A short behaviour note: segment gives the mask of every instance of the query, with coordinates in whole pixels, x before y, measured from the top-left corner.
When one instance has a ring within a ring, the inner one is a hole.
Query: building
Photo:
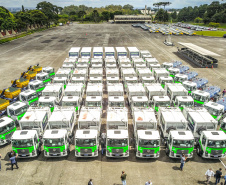
[[[140,23],[151,22],[152,20],[151,16],[147,15],[115,15],[114,18],[114,22],[117,23]]]

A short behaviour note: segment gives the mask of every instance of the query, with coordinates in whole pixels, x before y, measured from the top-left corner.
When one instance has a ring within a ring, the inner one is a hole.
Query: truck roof
[[[200,108],[186,108],[186,110],[187,112],[196,123],[214,123],[216,124],[217,122],[210,114],[205,108],[198,107]]]
[[[151,53],[147,50],[140,50],[140,53],[143,54],[149,54]]]
[[[197,84],[195,82],[189,81],[185,81],[181,84],[192,86],[196,86],[197,88]]]
[[[62,101],[63,102],[70,102],[77,101],[81,98],[78,96],[63,96]]]
[[[179,72],[181,71],[177,68],[172,68],[174,67],[170,68],[167,70],[175,72]]]
[[[39,112],[38,108],[37,110],[30,111],[29,109],[27,112],[26,112],[19,122],[42,122],[48,110],[49,110],[48,107],[44,107],[42,111],[41,107]],[[47,109],[44,109],[45,108]]]
[[[79,47],[73,47],[68,51],[71,52],[79,52],[81,48]]]
[[[136,57],[131,60],[135,63],[139,62],[144,63],[145,63],[143,59],[142,58],[138,58]]]
[[[52,114],[49,119],[49,122],[60,121],[70,121],[72,116],[75,111],[74,112],[74,107],[72,110],[70,106],[70,108],[66,108],[64,107],[60,109],[57,109],[56,107],[52,113]]]
[[[116,64],[116,59],[114,58],[105,58],[105,63],[111,62],[115,62]],[[105,51],[106,53],[106,50]],[[110,52],[110,51],[109,50],[109,52]]]
[[[87,74],[87,69],[78,69],[76,67],[73,73],[74,74]]]
[[[0,127],[2,127],[14,121],[13,120],[13,119],[10,118],[6,116],[4,116],[0,118]]]
[[[90,101],[88,102],[95,101],[101,101],[102,100],[102,96],[87,96],[86,99],[86,101]]]
[[[39,77],[45,76],[49,74],[45,72],[39,72],[41,73],[37,73],[36,76],[36,77],[39,76],[41,76]]]
[[[167,96],[153,96],[153,101],[159,101],[157,102],[164,101],[170,101],[170,98]]]
[[[65,58],[64,63],[69,63],[67,62],[71,63],[75,63],[77,59],[75,58]]]
[[[37,132],[36,130],[16,130],[13,134],[11,139],[16,139],[14,140],[19,139],[30,139],[34,138],[34,137]]]
[[[192,102],[195,100],[190,96],[177,96],[176,99],[177,100],[181,102]]]
[[[108,96],[108,101],[111,102],[120,102],[124,101],[124,97],[122,96]]]
[[[188,93],[188,91],[184,88],[182,84],[178,83],[166,83],[167,89],[168,87],[171,91],[172,92],[183,92]]]
[[[53,81],[62,81],[62,80],[66,81],[67,79],[67,77],[55,77],[54,76]]]
[[[18,101],[8,106],[7,109],[14,109],[14,110],[24,106],[27,104],[24,102],[23,102]]]
[[[146,62],[157,62],[158,64],[158,60],[155,58],[145,58]]]
[[[131,62],[129,58],[119,58],[119,63],[131,63]]]
[[[106,77],[107,81],[110,80],[119,80],[119,77]]]
[[[43,96],[39,97],[39,100],[37,101],[42,102],[46,102],[55,101],[56,99],[56,97],[52,96]]]
[[[92,48],[93,47],[84,47],[81,49],[81,53],[84,52],[91,52]]]
[[[148,102],[148,100],[147,96],[133,96],[132,99],[133,102]]]
[[[150,92],[160,91],[165,92],[165,91],[161,85],[160,83],[151,83],[147,85],[146,86],[147,90]]]
[[[222,131],[203,131],[203,133],[206,137],[207,139],[214,140],[226,140],[226,134]]]
[[[104,47],[106,53],[107,52],[115,52],[114,47]]]
[[[43,67],[42,70],[46,70],[47,71],[53,69],[53,67],[47,66],[48,67]]]
[[[102,84],[95,84],[97,83],[94,84],[88,83],[86,92],[102,92],[103,88]]]
[[[138,52],[140,51],[136,48],[138,47],[127,47],[128,51],[131,52]]]
[[[196,91],[192,91],[192,94],[198,94],[196,95],[206,96],[210,97],[210,93],[208,92],[203,91],[199,90],[194,90]]]
[[[128,138],[128,130],[107,130],[107,138],[119,139],[123,138],[121,139]]]
[[[103,63],[103,59],[101,58],[91,58],[91,63],[94,63],[99,62]]]
[[[119,74],[119,70],[118,69],[110,68],[106,68],[106,75],[109,74]]]
[[[85,79],[85,77],[81,76],[77,77],[72,77],[71,80],[72,82],[76,81],[84,81]],[[72,84],[73,84],[74,83],[72,83]],[[67,83],[67,85],[68,85],[68,84]],[[66,86],[66,88],[67,88],[67,87]]]
[[[153,122],[151,123],[155,122],[156,123],[157,121],[155,115],[155,113],[153,109],[149,108],[150,109],[146,109],[138,110],[134,111],[134,120],[137,122]]]
[[[136,70],[141,74],[145,74],[144,73],[150,74],[151,77],[152,75],[152,71],[151,73],[150,69],[146,68],[140,68]]]
[[[157,74],[169,74],[169,72],[164,68],[156,68],[152,70]]]
[[[84,63],[82,62],[88,63],[89,61],[89,59],[87,58],[78,58],[78,63],[82,63],[80,62]]]
[[[24,91],[19,94],[22,95],[26,96],[31,94],[36,93],[36,91],[31,89],[28,89]]]
[[[182,122],[187,123],[187,121],[181,111],[178,107],[160,107],[159,109],[161,113],[161,114],[166,122],[170,122],[175,123]]]
[[[186,78],[187,78],[189,77],[185,74],[176,74],[175,77]]]
[[[164,77],[166,76],[162,76],[158,78],[161,80],[172,80],[174,79],[170,76]]]
[[[134,84],[133,86],[131,85],[132,86],[128,86],[128,91],[131,92],[139,92],[137,91],[141,92],[145,92],[145,90],[143,86],[141,85],[138,86]]]
[[[102,77],[103,71],[103,69],[101,68],[90,68],[90,74],[100,74]]]
[[[126,52],[127,54],[126,48],[124,47],[115,47],[117,53],[118,52]]]
[[[93,47],[93,52],[103,52],[103,47]]]
[[[80,130],[76,130],[75,138],[83,139],[87,139],[96,138],[98,134],[98,131],[96,130],[90,130],[92,129],[88,130],[82,130],[78,129]]]
[[[108,92],[124,92],[123,87],[121,84],[120,85],[116,85],[112,86],[113,85],[107,86]]]
[[[162,65],[166,65],[171,66],[173,67],[173,63],[171,62],[163,62]]]
[[[29,84],[31,85],[35,85],[43,83],[42,81],[38,80],[32,80],[34,81],[30,81]]]
[[[220,104],[213,102],[210,101],[204,104],[204,106],[206,106],[219,110],[224,110],[224,106]]]
[[[155,130],[137,130],[137,134],[140,139],[149,139],[151,140],[154,139],[152,140],[156,139],[160,139],[160,136],[159,131]]]
[[[152,69],[156,68],[160,68],[162,66],[159,64],[150,64],[150,67],[154,68]]]
[[[124,121],[128,122],[128,113],[127,109],[124,108],[114,109],[109,108],[107,111],[107,122],[119,122]]]
[[[191,131],[181,131],[171,130],[170,132],[172,136],[173,139],[183,140],[187,140],[192,139],[190,140],[194,139],[194,137]]]
[[[88,80],[93,81],[98,80],[102,80],[102,76],[97,76],[99,77],[90,77],[90,79]]]
[[[47,138],[51,139],[60,138],[64,137],[67,133],[67,130],[65,129],[54,129],[52,130],[46,130],[44,133],[43,138]]]
[[[156,79],[152,76],[142,76],[141,78],[144,80],[154,80]]]
[[[93,122],[91,121],[98,121],[96,122],[100,121],[101,117],[100,119],[101,109],[99,108],[88,109],[86,108],[82,108],[80,112],[79,119],[78,117],[78,122],[84,121],[88,122],[87,121]]]

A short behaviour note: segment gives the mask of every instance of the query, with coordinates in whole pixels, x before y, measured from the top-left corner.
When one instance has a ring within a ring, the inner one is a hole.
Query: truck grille
[[[22,157],[30,156],[29,149],[18,149],[17,151],[19,156]]]
[[[143,155],[147,155],[154,154],[154,151],[156,150],[143,149]]]
[[[49,155],[53,156],[57,156],[61,154],[60,149],[61,148],[49,148]]]
[[[119,156],[123,156],[123,149],[112,149],[112,156],[119,157]]]
[[[211,155],[217,155],[221,156],[221,155],[223,151],[224,150],[211,150]]]
[[[80,152],[82,154],[86,153],[84,154],[91,153],[92,153],[92,149],[81,149]]]
[[[188,154],[188,150],[177,150],[177,153],[175,154],[179,154],[182,155],[182,153],[186,155]]]

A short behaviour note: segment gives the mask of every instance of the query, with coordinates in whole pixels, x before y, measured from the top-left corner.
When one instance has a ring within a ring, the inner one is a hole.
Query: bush
[[[202,23],[203,21],[203,19],[199,17],[196,17],[194,20],[195,23]]]
[[[210,22],[209,25],[210,27],[214,27],[215,28],[220,26],[220,23]]]

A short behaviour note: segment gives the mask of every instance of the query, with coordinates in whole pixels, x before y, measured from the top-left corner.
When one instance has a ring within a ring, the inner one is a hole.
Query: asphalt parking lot
[[[78,46],[82,47],[87,46],[115,46],[135,46],[141,50],[148,50],[158,59],[160,63],[176,60],[181,60],[184,65],[189,65],[190,69],[198,72],[199,76],[208,78],[210,84],[219,86],[223,89],[226,88],[226,77],[225,73],[226,65],[226,39],[220,38],[210,38],[198,36],[172,36],[172,40],[175,44],[174,48],[163,44],[166,37],[158,33],[150,33],[139,28],[134,28],[130,25],[96,24],[86,25],[74,24],[74,25],[59,27],[49,30],[31,35],[0,46],[0,77],[1,81],[0,86],[0,90],[11,85],[11,81],[19,77],[21,73],[30,66],[38,63],[42,66],[53,66],[56,70],[62,65],[63,61],[68,55],[69,49],[73,46]],[[120,176],[122,169],[127,173],[127,185],[143,185],[147,180],[151,179],[154,185],[183,185],[204,184],[206,169],[211,168],[215,171],[219,168],[224,166],[217,160],[212,160],[202,159],[195,154],[193,159],[186,163],[183,172],[179,171],[180,160],[171,159],[166,156],[164,146],[161,147],[160,159],[136,159],[132,146],[130,152],[130,157],[125,159],[109,159],[99,153],[99,158],[85,158],[79,159],[74,157],[74,146],[71,146],[71,152],[69,156],[64,158],[45,158],[42,153],[38,158],[30,159],[18,159],[19,170],[11,171],[7,155],[11,148],[9,145],[0,147],[0,152],[2,155],[2,169],[0,173],[0,184],[32,184],[49,185],[64,184],[83,185],[87,184],[89,179],[92,178],[94,185],[121,185]],[[179,55],[177,53],[177,42],[190,42],[221,55],[218,59],[219,63],[218,68],[210,69],[203,69],[197,68]],[[132,121],[130,118],[130,137],[132,134]],[[103,129],[105,125],[105,119],[103,119]],[[226,164],[226,159],[222,161]],[[223,169],[223,174],[226,173]]]

